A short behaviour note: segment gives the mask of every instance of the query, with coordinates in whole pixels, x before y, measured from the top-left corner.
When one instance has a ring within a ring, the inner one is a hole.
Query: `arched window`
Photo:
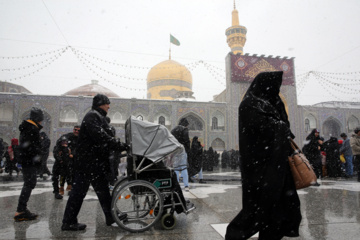
[[[329,139],[331,136],[339,138],[341,131],[341,122],[336,119],[332,117],[329,117],[323,124],[322,128],[323,128],[322,136],[326,139]]]
[[[67,123],[76,123],[78,122],[78,118],[76,112],[74,110],[67,108],[65,109],[63,109],[60,114],[60,122]]]
[[[317,128],[316,119],[312,114],[310,114],[306,117],[308,118],[305,118],[305,130],[306,132],[310,132],[312,129]]]
[[[0,107],[0,122],[12,122],[13,120],[13,107],[9,105],[3,104],[1,104]]]
[[[164,116],[160,116],[158,120],[158,124],[165,125],[165,117]]]
[[[355,116],[351,116],[348,120],[348,131],[351,132],[358,126],[359,126],[359,121]]]
[[[217,130],[218,128],[218,121],[217,117],[213,117],[212,120],[212,130]]]
[[[211,147],[216,151],[224,151],[225,149],[225,143],[222,139],[218,138],[217,138],[211,143]]]
[[[122,115],[118,112],[114,113],[114,114],[111,119],[111,123],[118,124],[120,124],[122,119]]]
[[[310,132],[311,127],[310,129],[310,123],[309,119],[306,118],[305,121],[305,132]]]
[[[219,111],[215,111],[212,115],[211,122],[211,130],[219,131],[225,131],[225,118],[223,113]]]

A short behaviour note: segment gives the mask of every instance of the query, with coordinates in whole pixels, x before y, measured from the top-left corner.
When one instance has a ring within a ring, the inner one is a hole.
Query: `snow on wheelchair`
[[[128,165],[127,167],[128,177],[118,180],[114,187],[112,195],[112,214],[115,221],[119,226],[125,230],[132,232],[142,232],[147,230],[153,226],[159,221],[164,229],[173,229],[176,224],[176,219],[173,212],[189,214],[195,207],[185,200],[175,174],[172,167],[176,158],[172,157],[185,149],[183,147],[169,131],[165,126],[144,121],[139,120],[132,116],[126,121],[125,128],[126,142],[130,147],[127,153],[127,159]]]

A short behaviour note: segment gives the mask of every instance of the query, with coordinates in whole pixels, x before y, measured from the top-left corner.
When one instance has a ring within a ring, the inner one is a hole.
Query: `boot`
[[[200,178],[199,183],[205,184],[207,182],[205,181],[202,179],[201,180]]]
[[[64,187],[60,187],[59,192],[60,195],[64,195]]]
[[[72,185],[67,185],[66,191],[71,191],[72,187]]]
[[[63,199],[63,196],[58,193],[55,193],[54,195],[56,199]]]

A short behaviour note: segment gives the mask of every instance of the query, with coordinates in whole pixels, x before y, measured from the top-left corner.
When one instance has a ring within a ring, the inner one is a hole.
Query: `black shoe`
[[[83,230],[87,227],[86,225],[81,223],[69,224],[63,223],[61,227],[61,230],[64,231],[76,231]]]
[[[321,185],[317,182],[312,186],[317,186],[317,187]]]
[[[27,209],[26,208],[25,212],[18,214],[20,215],[14,216],[14,220],[17,222],[24,221],[35,220],[38,216],[37,214],[33,213],[32,213]]]
[[[54,195],[56,199],[63,199],[63,196],[58,193],[55,193]]]
[[[115,224],[115,221],[112,216],[107,218],[106,219],[106,225],[109,226],[111,226],[114,222]]]
[[[202,179],[201,180],[200,178],[199,183],[205,184],[207,182],[205,181]]]

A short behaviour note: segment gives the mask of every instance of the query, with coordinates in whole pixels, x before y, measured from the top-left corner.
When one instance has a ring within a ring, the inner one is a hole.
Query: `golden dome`
[[[180,92],[183,97],[188,92],[190,97],[192,94],[192,76],[190,72],[186,67],[179,63],[173,60],[169,59],[158,64],[153,67],[149,72],[147,78],[147,90],[148,99],[155,99],[172,100],[178,97]]]

